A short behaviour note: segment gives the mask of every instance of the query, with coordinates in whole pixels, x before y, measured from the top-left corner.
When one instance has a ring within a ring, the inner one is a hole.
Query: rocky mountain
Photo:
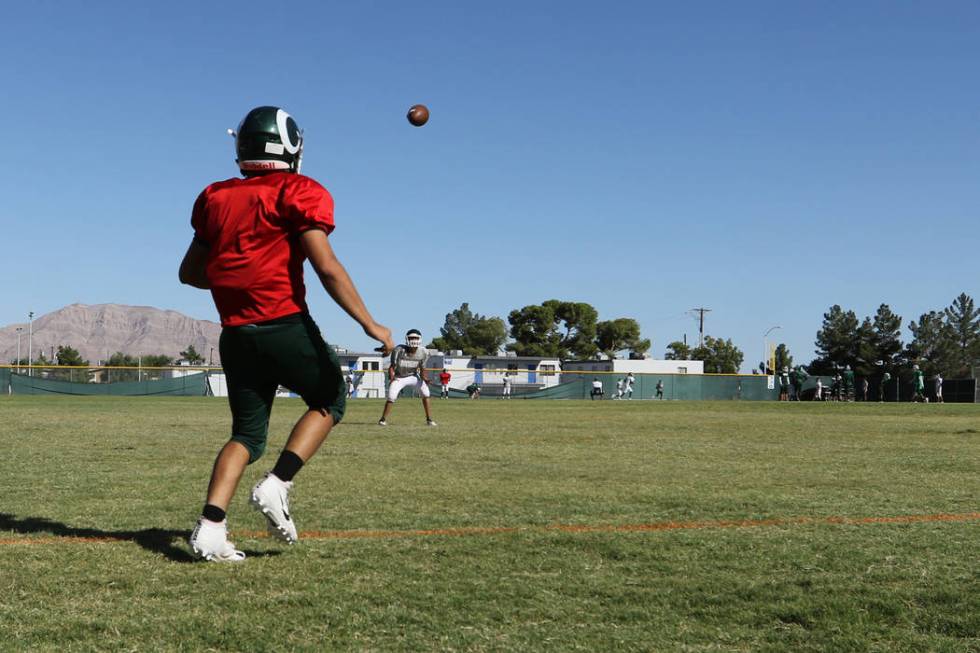
[[[42,350],[49,360],[60,345],[68,345],[78,350],[82,357],[94,365],[116,352],[137,355],[165,354],[176,359],[191,344],[208,362],[213,357],[214,364],[219,364],[218,341],[221,329],[217,322],[194,319],[175,311],[148,307],[111,304],[89,305],[73,304],[56,311],[40,316],[33,321],[33,346],[35,359]],[[21,357],[28,358],[28,323],[10,325],[0,328],[0,363],[8,363],[17,358],[18,328],[22,328],[20,335]]]

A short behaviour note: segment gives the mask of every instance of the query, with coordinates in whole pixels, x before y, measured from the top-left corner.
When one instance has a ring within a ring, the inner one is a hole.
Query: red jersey
[[[449,383],[451,376],[448,372],[443,372],[439,374],[440,383],[443,385],[447,385]]]
[[[310,229],[320,229],[330,234],[334,227],[332,198],[326,189],[313,179],[299,174],[282,172],[242,179],[236,178],[210,184],[195,201],[192,217],[195,239],[208,247],[206,274],[211,287],[211,292],[223,326],[236,326],[270,320],[307,310],[303,277],[303,264],[306,258],[299,235]]]

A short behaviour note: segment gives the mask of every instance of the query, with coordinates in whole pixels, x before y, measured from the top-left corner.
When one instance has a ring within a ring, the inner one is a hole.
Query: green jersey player
[[[924,378],[924,373],[920,370],[918,365],[913,365],[913,384],[914,388],[913,401],[926,401],[924,394],[925,387]]]

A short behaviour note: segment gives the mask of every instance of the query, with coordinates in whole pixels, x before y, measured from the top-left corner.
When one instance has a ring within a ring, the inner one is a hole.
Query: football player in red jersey
[[[288,509],[288,495],[295,474],[316,452],[332,429],[343,417],[348,390],[334,350],[326,344],[307,309],[302,265],[308,258],[326,291],[387,353],[394,348],[389,328],[375,322],[327,238],[334,228],[332,196],[318,182],[299,173],[304,139],[294,119],[280,108],[265,106],[249,111],[235,134],[238,165],[244,176],[210,184],[196,200],[191,220],[195,235],[180,266],[180,282],[211,291],[223,327],[219,348],[227,381],[233,433],[215,460],[203,513],[189,540],[194,555],[212,561],[240,561],[246,556],[227,539],[226,511],[246,466],[264,454],[271,410],[277,388],[284,385],[304,399],[309,409],[294,426],[273,469],[251,490],[250,503],[266,517],[271,534],[288,544],[297,541],[297,530]]]

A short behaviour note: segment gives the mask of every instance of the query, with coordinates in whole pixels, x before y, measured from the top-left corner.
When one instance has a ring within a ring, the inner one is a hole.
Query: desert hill
[[[208,361],[213,351],[214,364],[219,364],[218,341],[221,328],[217,322],[195,319],[171,310],[163,310],[151,307],[110,304],[89,305],[73,304],[36,318],[33,323],[33,345],[35,359],[41,350],[51,360],[52,347],[56,353],[59,345],[68,345],[78,350],[83,358],[95,365],[117,351],[132,355],[164,354],[175,358],[191,344]],[[9,363],[17,357],[17,328],[21,326],[21,357],[28,358],[28,326],[27,322],[0,327],[0,363]]]

